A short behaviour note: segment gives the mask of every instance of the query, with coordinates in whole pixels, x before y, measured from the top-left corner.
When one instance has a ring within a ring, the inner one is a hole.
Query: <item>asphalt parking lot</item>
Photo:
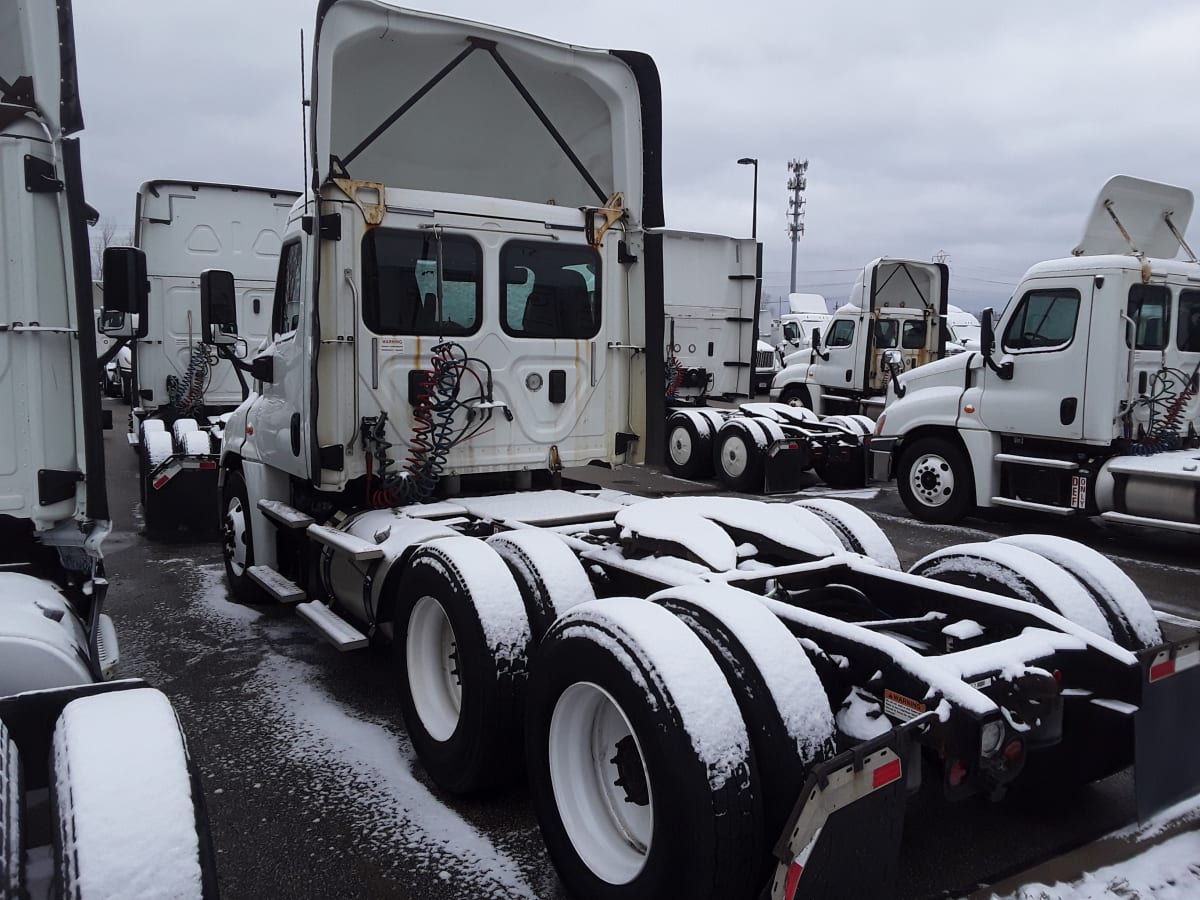
[[[115,533],[106,545],[111,589],[110,609],[120,634],[124,675],[145,677],[172,696],[202,770],[224,897],[373,898],[565,898],[544,850],[524,788],[466,800],[443,796],[426,779],[403,730],[389,656],[376,650],[341,655],[315,637],[286,608],[235,606],[226,596],[219,546],[188,541],[151,542],[141,535],[135,460],[118,429],[106,434]],[[909,804],[899,894],[907,898],[961,894],[1126,824],[1133,818],[1132,779],[1125,772],[1069,797],[1050,817],[1042,804],[975,800],[949,805],[925,793]],[[869,512],[891,538],[904,565],[949,544],[1026,531],[1058,533],[1093,545],[1122,565],[1174,628],[1200,616],[1195,538],[1073,522],[996,519],[969,521],[964,527],[924,526],[909,520],[892,486],[841,495]],[[652,472],[618,469],[572,473],[631,493],[714,490]],[[113,407],[119,430],[126,409]]]

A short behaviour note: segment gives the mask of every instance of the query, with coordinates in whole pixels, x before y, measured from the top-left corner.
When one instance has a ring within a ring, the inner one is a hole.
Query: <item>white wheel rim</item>
[[[723,442],[720,457],[723,471],[731,478],[738,478],[745,472],[749,463],[749,448],[740,434],[731,434]]]
[[[690,461],[693,451],[692,438],[687,428],[681,425],[673,429],[669,438],[669,451],[671,459],[677,466],[684,466]]]
[[[914,496],[924,505],[930,507],[941,507],[954,495],[955,482],[952,469],[944,457],[937,454],[927,453],[918,458],[909,473],[909,483]]]
[[[597,877],[611,884],[627,884],[640,874],[649,852],[653,831],[653,801],[642,750],[624,712],[608,692],[593,683],[573,683],[558,699],[551,719],[549,735],[549,764],[553,793],[563,826],[578,856]],[[641,779],[633,791],[639,802],[632,802],[626,786],[617,783],[623,775]],[[645,798],[640,796],[641,783],[645,785]]]
[[[232,572],[239,577],[243,575],[247,565],[247,555],[246,540],[247,526],[245,512],[240,497],[235,496],[229,500],[226,512],[226,518],[225,550]]]
[[[452,626],[441,604],[434,598],[425,595],[417,602],[410,615],[406,648],[407,672],[411,693],[416,711],[426,732],[436,741],[447,741],[457,728],[461,709],[462,694],[456,637]]]

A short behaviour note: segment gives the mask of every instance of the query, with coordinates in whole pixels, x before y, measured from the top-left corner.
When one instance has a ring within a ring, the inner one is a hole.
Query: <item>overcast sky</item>
[[[1078,240],[1093,197],[1107,176],[1120,172],[1195,188],[1200,134],[1195,92],[1200,80],[1200,3],[1160,2],[1133,7],[1129,2],[842,2],[825,9],[800,3],[616,0],[585,4],[546,0],[430,0],[429,9],[586,46],[643,50],[657,61],[663,85],[665,203],[670,227],[744,235],[750,233],[752,171],[735,163],[740,156],[759,158],[758,234],[765,248],[765,292],[781,296],[789,287],[790,247],[786,234],[788,159],[809,159],[805,237],[799,242],[798,287],[842,301],[857,268],[881,255],[929,259],[941,250],[951,261],[951,301],[972,309],[1003,304],[1023,271],[1037,260],[1067,255]],[[302,173],[299,31],[304,28],[310,48],[317,0],[74,0],[79,68],[86,126],[82,143],[88,201],[128,230],[139,183],[156,177],[300,188]]]

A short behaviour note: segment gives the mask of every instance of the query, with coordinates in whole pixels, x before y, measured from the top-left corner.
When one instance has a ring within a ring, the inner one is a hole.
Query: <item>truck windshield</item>
[[[895,348],[897,344],[898,328],[898,324],[897,320],[889,319],[880,319],[875,321],[875,341],[877,349],[884,349]]]
[[[376,334],[459,336],[471,334],[479,328],[482,307],[481,250],[476,242],[464,236],[378,228],[367,233],[363,240],[363,321]],[[439,298],[439,261],[441,273]]]

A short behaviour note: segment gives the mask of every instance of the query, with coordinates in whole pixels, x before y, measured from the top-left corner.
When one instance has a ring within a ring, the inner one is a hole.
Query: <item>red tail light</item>
[[[950,764],[947,775],[948,782],[951,787],[957,787],[962,784],[966,778],[968,771],[966,766],[961,760],[953,760]]]

